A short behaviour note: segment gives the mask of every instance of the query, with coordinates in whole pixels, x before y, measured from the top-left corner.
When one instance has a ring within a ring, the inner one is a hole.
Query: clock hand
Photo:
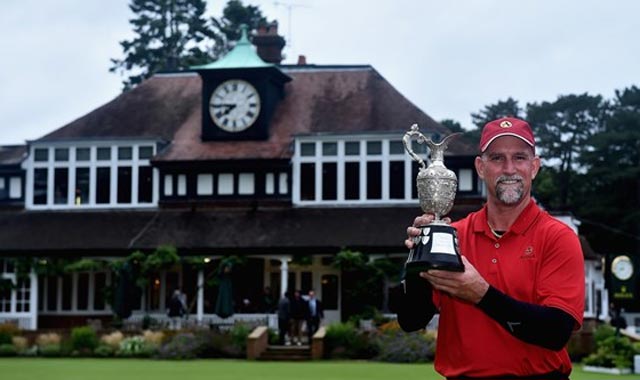
[[[235,107],[236,109],[236,104],[230,104],[226,110],[227,111],[224,111],[223,115],[228,115]]]

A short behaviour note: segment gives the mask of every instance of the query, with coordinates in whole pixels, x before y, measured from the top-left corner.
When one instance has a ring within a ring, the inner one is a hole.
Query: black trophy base
[[[431,269],[443,270],[457,272],[464,272],[464,266],[460,255],[457,238],[457,230],[449,225],[439,224],[433,224],[425,226],[421,226],[422,234],[414,239],[415,245],[411,251],[405,266],[406,275],[417,275],[421,272]]]

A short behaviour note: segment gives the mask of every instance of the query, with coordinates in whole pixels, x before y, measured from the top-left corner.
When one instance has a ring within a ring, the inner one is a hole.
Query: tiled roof
[[[291,146],[293,136],[302,134],[333,133],[398,132],[398,137],[414,123],[418,123],[424,133],[448,134],[448,130],[424,113],[401,94],[374,69],[369,66],[324,66],[307,65],[298,67],[282,66],[283,71],[294,79],[285,85],[285,97],[277,106],[270,125],[270,137],[265,141],[205,142],[201,141],[201,77],[193,73],[155,75],[132,90],[119,96],[112,101],[38,140],[45,141],[103,138],[151,138],[170,141],[169,147],[156,157],[156,161],[180,161],[203,160],[288,158],[292,155]],[[454,142],[447,152],[451,154],[473,154],[475,148]]]
[[[26,145],[7,145],[3,146],[0,146],[0,165],[19,165],[23,160],[25,156],[26,152]]]
[[[163,244],[172,244],[186,254],[220,254],[266,252],[282,254],[302,252],[315,253],[334,253],[345,247],[371,252],[405,252],[403,245],[407,226],[420,212],[418,205],[412,207],[290,208],[253,208],[169,209],[142,211],[129,210],[79,211],[7,211],[0,214],[0,255],[25,254],[59,254],[63,255],[89,251],[95,254],[127,254],[137,249],[154,249]],[[455,219],[480,207],[469,205],[456,205],[451,216]]]

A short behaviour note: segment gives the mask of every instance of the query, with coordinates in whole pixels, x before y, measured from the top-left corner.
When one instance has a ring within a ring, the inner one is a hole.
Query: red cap
[[[513,136],[519,138],[535,149],[535,141],[533,133],[530,126],[526,121],[509,117],[505,117],[490,122],[485,125],[482,131],[480,142],[480,151],[484,152],[495,139],[502,136]]]

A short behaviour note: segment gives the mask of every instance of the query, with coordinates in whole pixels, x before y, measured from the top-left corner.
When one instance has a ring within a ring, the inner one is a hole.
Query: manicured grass
[[[0,378],[15,380],[181,380],[302,380],[408,380],[417,379],[421,380],[442,379],[433,369],[432,364],[396,364],[356,361],[281,362],[260,362],[240,360],[215,360],[169,361],[126,359],[59,359],[37,358],[0,358]],[[617,376],[583,372],[580,365],[575,365],[571,380],[638,379],[638,375]]]

